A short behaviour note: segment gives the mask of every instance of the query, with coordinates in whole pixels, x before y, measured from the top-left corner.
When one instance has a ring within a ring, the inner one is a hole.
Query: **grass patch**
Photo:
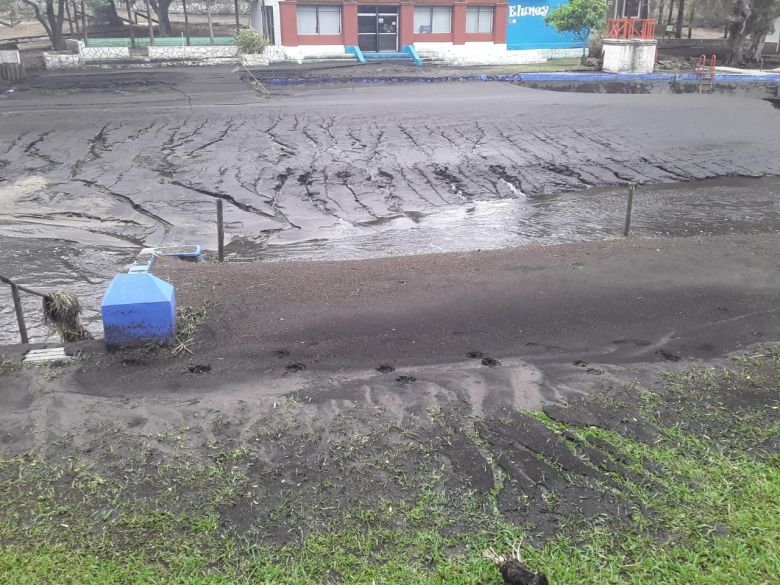
[[[282,476],[262,489],[285,485],[273,494],[258,494],[254,477],[278,473],[268,466],[259,472],[253,467],[266,443],[210,442],[210,461],[191,460],[187,454],[187,428],[181,429],[170,447],[176,454],[158,460],[142,445],[128,445],[124,455],[105,444],[113,466],[99,466],[86,453],[73,450],[55,464],[42,455],[22,455],[0,461],[0,582],[12,584],[269,584],[292,585],[317,583],[490,585],[502,583],[496,568],[480,556],[487,546],[506,553],[513,543],[524,540],[523,557],[532,570],[545,572],[552,583],[581,584],[591,583],[670,584],[774,583],[780,573],[780,455],[758,446],[780,438],[777,409],[753,399],[736,405],[735,396],[776,395],[780,376],[776,354],[736,361],[734,370],[699,368],[669,376],[662,388],[653,391],[633,386],[622,389],[636,401],[628,404],[618,391],[609,404],[626,409],[626,416],[654,418],[660,433],[654,444],[642,443],[614,430],[566,425],[537,413],[534,418],[556,432],[570,434],[579,444],[608,446],[601,451],[648,482],[613,476],[618,487],[603,487],[624,498],[630,513],[620,523],[609,517],[571,518],[556,536],[536,539],[533,524],[509,523],[496,505],[497,487],[488,493],[444,488],[442,469],[434,464],[405,479],[411,490],[367,504],[359,498],[349,506],[333,505],[328,495],[339,487],[339,478],[328,477],[315,488],[282,482]],[[344,440],[345,461],[359,460],[361,442],[352,437]],[[268,533],[272,517],[287,531],[284,539],[274,541]],[[257,513],[265,498],[282,502],[271,512]],[[377,482],[383,473],[392,474],[395,454],[387,453],[387,469],[376,469]],[[317,525],[304,525],[298,520],[316,511]],[[420,449],[409,434],[406,438],[412,450]],[[553,501],[558,495],[553,489],[545,497]],[[303,498],[300,491],[315,489]]]

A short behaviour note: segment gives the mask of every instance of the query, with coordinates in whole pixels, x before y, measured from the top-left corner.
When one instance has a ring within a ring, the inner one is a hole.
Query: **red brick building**
[[[356,46],[368,58],[385,58],[399,52],[415,52],[423,57],[459,64],[480,63],[518,63],[543,62],[550,58],[580,56],[582,45],[560,37],[553,28],[545,24],[544,17],[550,10],[568,0],[398,0],[394,2],[387,0],[265,0],[268,20],[272,19],[275,45],[269,52],[272,60],[301,60],[307,58],[333,57],[355,52]],[[261,30],[255,18],[252,25]]]
[[[450,43],[455,46],[473,42],[505,45],[507,9],[507,0],[427,0],[415,2],[407,1],[394,4],[375,0],[356,2],[335,2],[331,0],[281,0],[279,4],[281,31],[281,44],[286,47],[305,46],[358,46],[365,52],[400,51],[404,46],[431,43]]]

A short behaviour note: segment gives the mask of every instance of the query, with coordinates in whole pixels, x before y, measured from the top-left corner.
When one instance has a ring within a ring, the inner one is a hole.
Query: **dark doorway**
[[[394,52],[398,50],[398,8],[391,6],[358,6],[358,34],[359,48],[364,52]]]
[[[271,46],[276,44],[274,24],[273,6],[265,6],[265,21],[267,24],[267,31]]]

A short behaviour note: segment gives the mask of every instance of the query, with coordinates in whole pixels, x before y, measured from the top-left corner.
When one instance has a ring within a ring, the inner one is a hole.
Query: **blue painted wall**
[[[558,33],[554,26],[548,26],[544,21],[545,17],[553,10],[562,4],[566,4],[569,0],[509,0],[507,24],[507,48],[511,50],[568,48],[579,48],[587,45],[576,40],[571,35]]]

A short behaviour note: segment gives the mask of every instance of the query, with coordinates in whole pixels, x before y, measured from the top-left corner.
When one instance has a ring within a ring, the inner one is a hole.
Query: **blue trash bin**
[[[171,284],[149,273],[119,274],[114,277],[105,293],[102,305],[102,313],[105,343],[109,349],[141,346],[149,343],[174,344],[176,336],[176,308],[175,289]]]

